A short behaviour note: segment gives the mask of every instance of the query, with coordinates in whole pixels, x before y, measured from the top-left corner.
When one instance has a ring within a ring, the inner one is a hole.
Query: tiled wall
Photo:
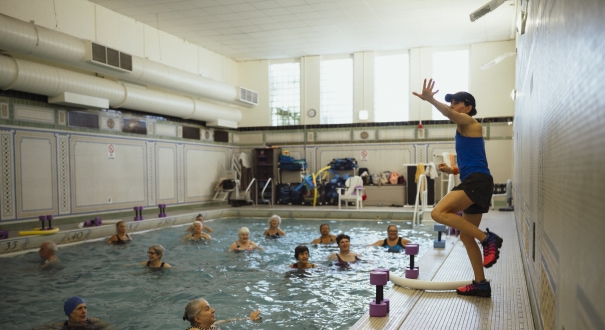
[[[96,214],[107,212],[128,210],[135,206],[153,207],[158,204],[181,205],[209,202],[214,195],[214,188],[218,179],[226,174],[232,156],[255,148],[276,145],[289,150],[295,159],[306,158],[310,172],[315,172],[324,167],[334,158],[354,157],[358,160],[359,167],[368,168],[371,172],[396,171],[402,174],[407,173],[404,164],[411,164],[432,162],[435,155],[454,151],[453,138],[456,126],[446,121],[424,124],[424,138],[418,138],[417,123],[361,124],[328,126],[262,127],[228,131],[229,142],[215,142],[212,137],[215,130],[198,123],[131,112],[69,109],[47,105],[44,97],[13,92],[4,92],[0,99],[5,111],[0,119],[0,135],[3,166],[0,196],[2,204],[1,221],[26,220],[49,214],[62,216]],[[512,118],[487,119],[484,123],[488,158],[497,183],[512,177]],[[70,111],[84,111],[98,116],[98,128],[75,127],[69,123]],[[121,127],[124,117],[148,129],[142,134],[125,133]],[[187,139],[183,137],[183,125],[200,127],[200,139]],[[293,176],[283,173],[282,182],[301,182],[296,172]]]
[[[605,273],[603,234],[605,230],[605,205],[602,192],[605,173],[602,169],[605,159],[604,147],[605,105],[603,94],[605,87],[605,3],[601,1],[579,0],[575,1],[521,1],[528,14],[525,34],[518,36],[517,63],[517,95],[514,126],[515,170],[514,186],[515,210],[528,281],[538,328],[551,329],[605,329],[605,289],[602,278]]]

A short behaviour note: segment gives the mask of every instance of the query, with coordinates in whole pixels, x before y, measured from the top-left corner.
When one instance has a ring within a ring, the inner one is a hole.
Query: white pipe
[[[64,64],[124,80],[138,83],[209,99],[234,104],[239,106],[248,105],[239,101],[237,88],[230,84],[222,82],[184,71],[140,57],[132,55],[133,72],[121,72],[87,62],[87,50],[89,42],[60,32],[0,14],[0,49],[12,52],[58,62]]]
[[[99,97],[108,100],[111,107],[116,108],[122,107],[130,109],[160,114],[166,114],[177,117],[189,118],[202,121],[212,121],[220,119],[225,119],[240,122],[242,117],[239,110],[164,92],[150,90],[140,87],[124,84],[110,80],[34,62],[12,58],[8,56],[0,56],[0,89],[12,89],[32,93],[53,96],[66,92]]]
[[[462,281],[442,282],[426,281],[414,279],[410,279],[404,278],[394,275],[390,272],[390,281],[397,285],[404,287],[408,287],[413,289],[424,290],[454,290],[459,287],[468,285],[473,282],[470,280]]]

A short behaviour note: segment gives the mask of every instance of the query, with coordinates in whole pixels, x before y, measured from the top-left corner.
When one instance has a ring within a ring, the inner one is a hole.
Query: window
[[[377,56],[375,59],[374,104],[374,122],[386,122],[405,121],[409,120],[409,54],[394,54],[392,55]]]
[[[353,123],[353,61],[351,57],[343,59],[322,60],[320,66],[320,124],[330,124]]]
[[[272,117],[272,126],[296,125],[300,124],[300,62],[288,63],[271,64],[269,68],[270,94],[270,105]]]
[[[449,51],[435,52],[433,55],[433,78],[436,83],[435,85],[439,92],[435,95],[435,99],[441,102],[447,103],[444,98],[446,94],[455,93],[459,91],[468,91],[469,83],[469,50],[457,50],[455,51]],[[432,120],[448,120],[434,107],[432,107]]]

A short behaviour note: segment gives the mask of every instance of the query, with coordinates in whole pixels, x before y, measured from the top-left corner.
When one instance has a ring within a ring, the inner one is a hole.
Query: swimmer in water
[[[327,224],[322,224],[321,223],[320,228],[321,237],[318,238],[312,241],[311,244],[329,244],[336,243],[336,235],[334,235],[330,234],[330,226]]]
[[[307,246],[303,245],[300,245],[295,248],[295,252],[294,254],[295,258],[298,262],[291,264],[290,267],[293,268],[300,269],[317,268],[317,265],[309,262],[309,250]]]
[[[263,250],[263,248],[259,246],[255,243],[249,240],[250,233],[248,227],[241,227],[238,232],[238,240],[233,242],[230,246],[228,250],[235,251],[251,251],[257,249]]]
[[[117,244],[124,244],[128,243],[132,241],[132,237],[128,234],[126,232],[127,227],[125,222],[123,221],[119,221],[116,225],[116,234],[110,237],[110,238],[107,242],[109,245],[110,243]]]
[[[328,256],[328,260],[337,261],[337,264],[344,266],[348,265],[348,263],[354,263],[360,260],[361,255],[350,251],[350,236],[343,234],[341,234],[336,237],[336,241],[340,250],[339,253],[334,253]]]
[[[212,229],[204,224],[204,220],[202,215],[201,213],[197,215],[195,221],[200,221],[202,224],[202,231],[204,232],[211,233],[215,231]],[[193,224],[189,226],[186,231],[188,232],[192,232],[194,231]]]
[[[193,225],[193,233],[188,234],[180,240],[183,241],[199,241],[211,239],[210,235],[203,232],[202,233],[203,227],[203,223],[199,221],[194,221]]]
[[[281,223],[281,217],[277,215],[273,215],[268,219],[269,228],[266,229],[263,234],[266,238],[277,238],[281,237],[286,236],[286,233],[280,228],[279,227]]]
[[[404,250],[406,244],[410,243],[412,242],[404,238],[398,236],[398,229],[396,225],[389,225],[387,228],[387,238],[378,241],[372,244],[367,245],[370,246],[381,246],[387,248],[387,252],[396,252],[394,253],[400,252]]]
[[[171,268],[171,265],[162,261],[161,259],[166,249],[161,245],[154,245],[149,248],[147,253],[149,260],[140,264],[150,268]]]

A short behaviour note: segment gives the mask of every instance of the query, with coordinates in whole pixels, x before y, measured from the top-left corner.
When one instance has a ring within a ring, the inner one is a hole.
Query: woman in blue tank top
[[[457,289],[457,294],[485,297],[491,297],[491,290],[490,283],[485,280],[483,267],[488,268],[494,265],[499,257],[499,250],[502,244],[502,239],[487,229],[486,233],[479,229],[483,213],[488,213],[493,191],[493,179],[488,167],[483,136],[483,126],[472,117],[477,114],[475,99],[469,92],[460,92],[453,94],[446,94],[445,99],[450,105],[437,101],[434,97],[439,91],[433,91],[435,83],[431,78],[428,82],[425,78],[421,94],[413,91],[413,94],[435,106],[441,113],[457,125],[455,140],[458,166],[449,166],[444,163],[438,165],[440,171],[449,174],[460,174],[461,183],[439,201],[431,213],[432,218],[436,221],[459,230],[461,239],[465,245],[474,273],[475,278],[471,284]],[[475,240],[480,241],[483,247],[483,259],[480,250]],[[459,211],[463,211],[462,216],[458,215]]]

